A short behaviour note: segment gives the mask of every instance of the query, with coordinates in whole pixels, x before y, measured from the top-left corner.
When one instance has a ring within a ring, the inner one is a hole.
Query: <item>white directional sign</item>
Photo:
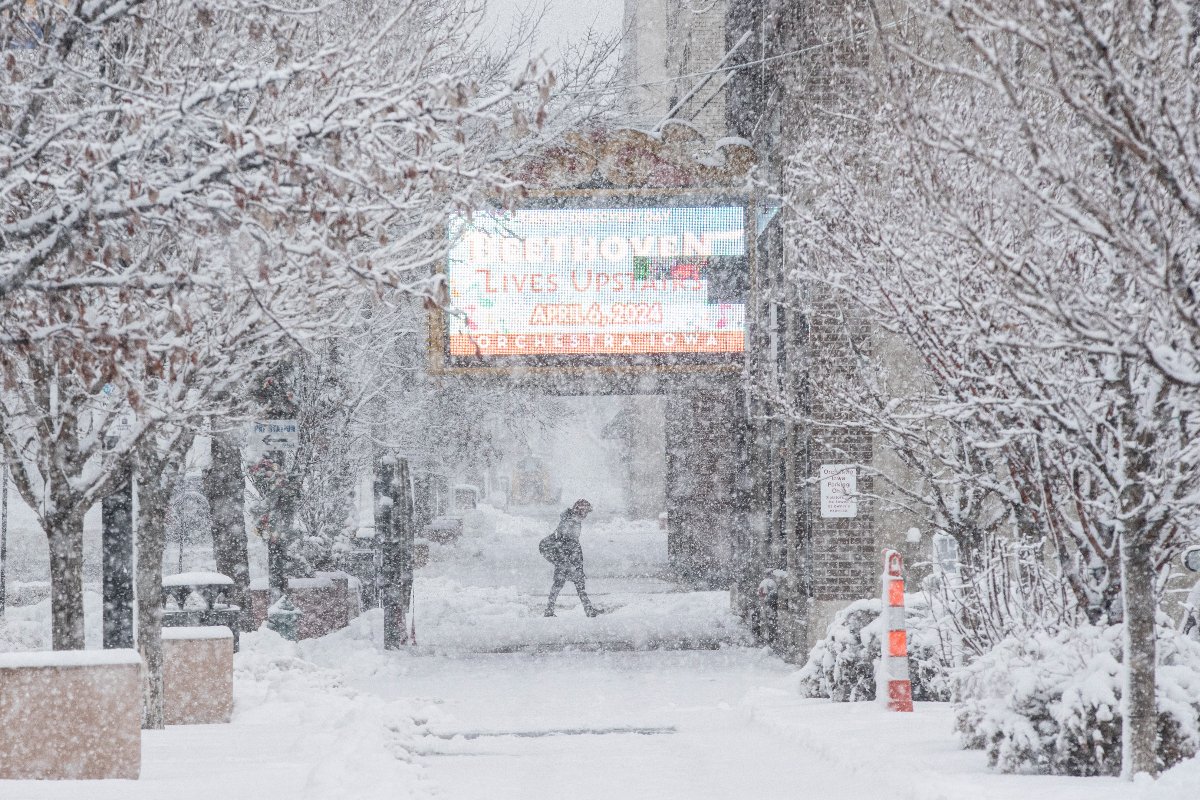
[[[116,446],[116,441],[132,431],[136,424],[136,415],[124,396],[120,394],[117,386],[111,383],[107,383],[102,386],[98,400],[91,412],[91,423],[94,429],[104,428],[104,448],[109,451]]]
[[[857,516],[858,499],[857,495],[856,466],[835,464],[833,465],[820,465],[820,515],[824,518],[852,518]]]
[[[299,438],[299,428],[296,419],[281,419],[279,420],[267,420],[255,422],[251,431],[249,444],[251,449],[264,451],[273,450],[294,450],[298,448]]]
[[[122,435],[132,430],[136,421],[135,413],[130,409],[126,408],[121,411],[113,421],[111,431],[119,435]]]

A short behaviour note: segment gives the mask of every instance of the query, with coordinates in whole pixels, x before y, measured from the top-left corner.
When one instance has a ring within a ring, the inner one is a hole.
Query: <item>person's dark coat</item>
[[[557,584],[561,580],[570,581],[578,585],[582,584],[586,578],[583,567],[583,555],[580,541],[581,519],[573,513],[571,509],[567,509],[561,516],[555,531],[549,536],[542,540],[540,547],[542,553],[555,567],[554,579]]]

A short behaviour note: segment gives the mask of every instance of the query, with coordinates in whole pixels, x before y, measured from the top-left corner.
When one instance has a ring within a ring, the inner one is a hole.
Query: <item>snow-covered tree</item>
[[[340,342],[333,341],[299,357],[294,376],[293,396],[296,406],[301,438],[293,466],[299,482],[295,524],[303,544],[296,556],[306,562],[307,569],[334,570],[337,554],[353,531],[350,527],[357,476],[365,466],[360,456],[370,450],[356,447],[352,438],[355,416],[359,409],[353,394],[353,380]]]
[[[163,683],[162,606],[163,561],[167,540],[167,526],[171,499],[185,470],[185,456],[194,441],[195,428],[177,421],[166,421],[155,426],[138,441],[136,452],[139,478],[137,484],[137,562],[136,566],[137,606],[137,648],[146,668],[143,674],[143,728],[162,729],[165,724],[163,713],[164,689]]]
[[[0,50],[4,50],[6,76],[0,97],[0,190],[7,212],[0,224],[0,297],[24,285],[40,289],[86,285],[141,287],[189,282],[192,264],[177,258],[163,274],[144,276],[128,240],[148,230],[222,232],[246,223],[275,259],[305,260],[313,269],[330,266],[397,285],[406,282],[392,263],[429,265],[438,252],[426,242],[441,224],[441,210],[463,196],[455,190],[502,190],[512,186],[494,167],[501,149],[479,135],[499,122],[524,121],[527,111],[513,96],[527,86],[547,97],[552,77],[478,56],[478,11],[458,0],[393,4],[368,0],[270,5],[242,0],[216,5],[200,0],[100,0],[89,2],[5,0],[0,5]]]
[[[480,15],[465,3],[305,2],[275,7],[249,2],[0,1],[0,41],[6,75],[0,86],[0,193],[6,213],[0,224],[0,357],[5,374],[3,437],[18,488],[43,519],[54,562],[54,645],[82,647],[81,519],[157,427],[229,410],[246,375],[289,345],[327,331],[351,289],[366,283],[423,292],[442,245],[437,233],[446,212],[515,188],[498,167],[515,147],[503,132],[543,105],[553,77],[482,52],[472,36]]]
[[[1034,4],[1012,0],[868,2],[876,22],[881,82],[863,104],[855,135],[817,141],[794,157],[790,188],[802,277],[814,296],[834,301],[811,303],[812,314],[837,314],[844,303],[878,325],[871,347],[861,350],[857,379],[827,390],[841,394],[863,425],[917,474],[896,482],[904,501],[925,506],[934,524],[961,538],[973,531],[1007,532],[1015,541],[1046,541],[1083,610],[1126,627],[1125,772],[1157,771],[1155,693],[1156,577],[1197,523],[1197,472],[1195,279],[1199,267],[1197,102],[1196,19],[1188,4],[1055,0]]]

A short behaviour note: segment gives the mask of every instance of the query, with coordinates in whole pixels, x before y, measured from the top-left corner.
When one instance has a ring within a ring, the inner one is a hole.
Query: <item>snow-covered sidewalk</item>
[[[983,754],[958,749],[948,705],[919,704],[914,714],[890,714],[874,704],[838,704],[799,698],[795,668],[744,641],[723,593],[683,593],[664,579],[665,537],[651,526],[614,520],[595,525],[585,542],[595,599],[614,610],[596,619],[585,618],[572,597],[552,620],[539,616],[548,567],[537,559],[535,544],[546,522],[485,509],[474,517],[462,542],[435,548],[434,561],[417,580],[418,647],[383,651],[381,611],[373,610],[323,639],[291,643],[268,631],[246,634],[235,662],[235,712],[230,725],[178,727],[144,733],[142,779],[132,782],[0,782],[2,800],[322,800],[326,798],[443,798],[447,800],[517,800],[569,796],[574,800],[719,800],[774,796],[850,800],[882,797],[913,800],[1192,800],[1200,783],[1200,758],[1182,765],[1155,782],[1001,775],[987,770]],[[25,643],[44,620],[37,612],[17,614]]]
[[[411,755],[416,730],[413,705],[400,700],[381,702],[380,698],[345,688],[345,672],[321,668],[298,657],[298,647],[270,632],[243,634],[244,650],[235,657],[235,717],[229,725],[171,726],[162,731],[142,732],[142,773],[138,781],[0,781],[0,798],[7,800],[242,800],[321,800],[345,796],[373,800],[430,797],[424,771]]]
[[[606,613],[591,619],[584,617],[571,583],[560,595],[556,618],[542,617],[553,569],[538,553],[537,542],[554,528],[557,518],[552,508],[538,516],[516,515],[486,506],[466,516],[466,532],[459,542],[433,546],[431,563],[417,573],[415,589],[416,637],[422,651],[439,653],[539,651],[571,649],[711,649],[727,643],[748,642],[747,634],[730,611],[728,592],[685,592],[669,580],[665,533],[653,522],[610,518],[585,522],[583,544],[589,597]]]
[[[1114,778],[1075,778],[1056,776],[1001,774],[988,769],[983,752],[961,750],[953,733],[953,714],[949,703],[916,703],[912,714],[890,713],[874,703],[836,703],[799,697],[790,680],[781,685],[756,687],[747,694],[740,705],[757,727],[770,731],[779,738],[779,747],[802,754],[818,766],[809,785],[825,798],[886,797],[910,800],[948,800],[955,797],[976,800],[1182,800],[1196,797],[1200,787],[1200,758],[1181,765],[1154,782],[1142,776],[1133,784]]]
[[[949,707],[921,703],[912,715],[887,714],[874,704],[836,704],[797,698],[792,668],[760,650],[736,646],[706,651],[575,652],[441,655],[382,651],[378,611],[348,629],[317,641],[293,644],[270,633],[249,634],[238,660],[235,717],[231,725],[179,727],[144,734],[143,777],[137,782],[9,782],[0,785],[5,800],[87,799],[102,800],[280,800],[348,797],[516,800],[568,793],[576,800],[698,800],[798,794],[832,800],[884,797],[930,800],[967,797],[1024,800],[1180,800],[1193,797],[1200,778],[1200,762],[1189,762],[1156,782],[999,775],[986,770],[982,754],[958,750],[951,732]]]

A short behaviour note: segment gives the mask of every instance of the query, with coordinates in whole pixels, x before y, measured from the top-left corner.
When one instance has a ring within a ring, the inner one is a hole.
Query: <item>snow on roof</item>
[[[233,579],[217,572],[197,572],[187,572],[163,577],[162,584],[165,587],[197,586],[208,585],[233,585]]]
[[[321,578],[327,578],[331,580],[337,580],[344,579],[348,580],[352,578],[350,574],[342,570],[334,570],[330,571],[314,571],[314,577]]]
[[[675,126],[687,128],[692,130],[699,134],[703,135],[702,129],[695,123],[688,120],[673,117],[663,121],[659,127],[664,132],[668,126]]]
[[[334,584],[333,580],[327,577],[299,578],[291,576],[288,580],[288,585],[289,589],[305,589],[332,588]]]
[[[718,150],[728,146],[737,146],[752,147],[752,143],[745,138],[737,136],[728,136],[717,139],[714,144],[714,148]]]
[[[336,573],[317,573],[317,577],[312,578],[288,577],[288,589],[333,588],[333,577],[341,577]],[[263,576],[251,580],[249,588],[256,591],[269,589],[269,582],[267,577]]]
[[[193,640],[216,639],[233,639],[233,632],[226,626],[180,626],[176,627],[163,627],[161,637],[165,640]]]
[[[40,651],[0,653],[0,669],[103,666],[124,665],[141,665],[141,658],[135,649],[110,649],[108,650],[84,650]]]

